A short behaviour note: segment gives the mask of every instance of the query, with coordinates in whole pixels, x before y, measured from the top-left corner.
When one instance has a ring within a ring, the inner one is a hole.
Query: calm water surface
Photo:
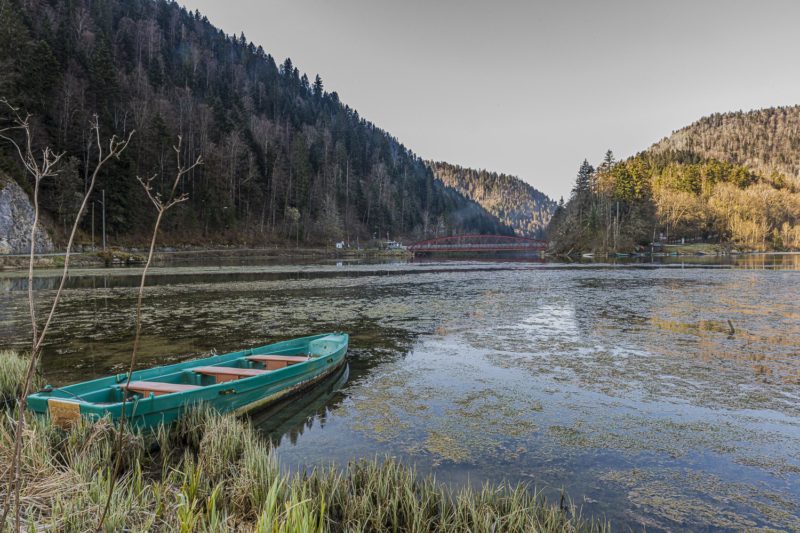
[[[352,262],[288,265],[258,263],[166,266],[155,268],[146,292],[142,368],[324,331],[339,330],[351,333],[349,368],[306,396],[253,416],[255,422],[275,443],[286,468],[299,469],[357,458],[393,456],[453,486],[494,481],[527,482],[557,499],[562,488],[587,515],[605,516],[619,529],[678,530],[725,530],[771,528],[800,531],[800,258],[794,254],[727,259],[676,260],[671,264],[555,264],[481,261],[366,264]],[[44,373],[54,386],[123,371],[130,347],[138,269],[74,271],[45,353]],[[0,273],[0,347],[24,347],[28,338],[26,281],[22,273]],[[58,273],[42,270],[35,281],[41,306],[51,297]]]

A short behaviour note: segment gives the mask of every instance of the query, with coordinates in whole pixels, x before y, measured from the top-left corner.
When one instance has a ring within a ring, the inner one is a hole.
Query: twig
[[[137,358],[140,340],[142,323],[141,318],[143,295],[147,274],[153,258],[158,233],[161,222],[166,213],[172,207],[189,199],[187,194],[176,195],[177,188],[183,176],[202,163],[201,155],[189,167],[184,167],[181,158],[182,137],[178,135],[178,144],[172,148],[176,151],[177,171],[168,199],[163,200],[158,192],[154,192],[151,184],[156,175],[146,179],[137,176],[137,179],[157,211],[157,215],[153,229],[147,259],[140,278],[135,314],[135,334],[128,373],[123,392],[122,406],[115,449],[116,457],[109,478],[109,488],[105,504],[97,525],[96,532],[100,531],[109,510],[116,482],[116,478],[121,465],[122,451],[122,442],[126,419],[127,393],[132,377]]]

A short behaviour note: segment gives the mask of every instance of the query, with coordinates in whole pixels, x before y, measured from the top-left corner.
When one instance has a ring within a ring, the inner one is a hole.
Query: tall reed
[[[22,392],[25,379],[30,359],[21,355],[17,351],[11,350],[0,350],[0,403],[11,403],[15,401]]]
[[[541,495],[522,486],[486,485],[481,488],[452,491],[392,460],[356,461],[340,468],[326,466],[301,475],[283,472],[271,447],[246,421],[204,410],[191,413],[174,426],[145,434],[125,429],[122,466],[103,526],[106,531],[154,531],[332,532],[347,531],[438,532],[555,532],[606,531],[607,524],[583,520],[575,508],[564,509],[547,503]],[[82,422],[67,431],[52,426],[46,418],[34,418],[28,427],[20,465],[22,514],[25,528],[76,532],[93,530],[103,509],[110,479],[105,465],[117,459],[116,430],[108,421]],[[11,459],[14,421],[5,414],[0,422],[0,462]],[[14,525],[10,516],[6,527]]]

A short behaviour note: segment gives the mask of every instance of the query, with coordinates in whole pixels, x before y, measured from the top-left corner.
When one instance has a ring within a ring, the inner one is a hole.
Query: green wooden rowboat
[[[151,428],[161,423],[169,424],[189,408],[198,404],[205,404],[221,412],[241,413],[272,403],[280,398],[308,387],[322,380],[344,364],[349,338],[345,333],[333,333],[300,338],[251,349],[134,372],[129,385],[127,373],[75,384],[59,388],[48,387],[28,397],[28,407],[34,412],[50,416],[54,423],[67,427],[82,416],[93,419],[109,416],[114,420],[120,419],[123,407],[123,395],[128,395],[124,406],[127,420],[133,425],[142,428]]]

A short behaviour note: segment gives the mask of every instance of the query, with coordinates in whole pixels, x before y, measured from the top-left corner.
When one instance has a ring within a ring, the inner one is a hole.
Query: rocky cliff
[[[28,253],[30,249],[30,234],[34,216],[34,211],[32,203],[25,191],[13,180],[4,175],[0,174],[0,254],[21,254]],[[44,253],[53,251],[53,241],[40,224],[36,236],[36,253]]]

